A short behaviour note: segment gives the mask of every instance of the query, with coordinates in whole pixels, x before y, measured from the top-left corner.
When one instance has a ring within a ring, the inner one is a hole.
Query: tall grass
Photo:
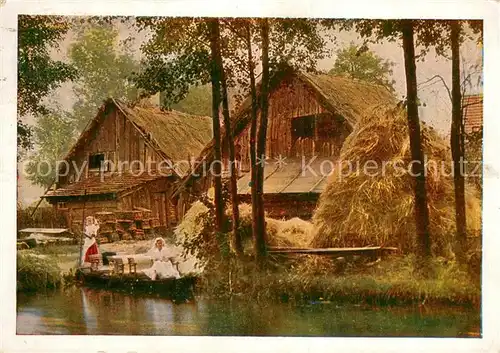
[[[235,296],[245,298],[251,301],[290,301],[294,302],[329,301],[385,305],[390,304],[441,304],[479,307],[480,303],[480,287],[454,262],[434,261],[429,268],[432,274],[425,278],[421,277],[416,270],[416,262],[412,256],[388,259],[370,267],[363,265],[353,265],[340,274],[335,274],[334,265],[328,266],[324,264],[323,271],[307,271],[300,265],[308,262],[308,258],[304,256],[295,261],[295,265],[290,267],[278,266],[261,271],[257,270],[251,262],[244,263],[235,259],[226,264],[221,264],[204,273],[202,292],[213,297]]]
[[[48,257],[42,257],[39,255],[31,253],[17,253],[17,292],[30,292],[54,288],[58,287],[61,283],[62,278],[61,275],[60,270],[55,260]]]

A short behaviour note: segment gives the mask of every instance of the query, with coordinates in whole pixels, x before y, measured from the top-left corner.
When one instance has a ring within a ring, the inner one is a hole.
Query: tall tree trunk
[[[455,214],[456,226],[456,253],[459,261],[463,262],[466,248],[466,221],[465,198],[464,163],[463,129],[462,118],[462,103],[460,79],[460,59],[459,55],[460,43],[460,35],[461,27],[460,22],[457,20],[452,22],[450,38],[451,40],[452,64],[452,117],[450,143],[453,163],[455,198],[455,206],[456,210]]]
[[[235,161],[235,152],[234,139],[229,110],[227,89],[227,85],[220,47],[217,56],[217,60],[220,74],[222,90],[222,98],[223,114],[226,138],[226,142],[229,154],[230,178],[230,187],[232,210],[232,237],[231,239],[232,247],[238,256],[242,256],[243,252],[241,238],[239,234],[239,205],[237,185],[238,170]],[[218,36],[220,39],[220,32]]]
[[[412,157],[412,172],[415,177],[414,185],[415,203],[415,214],[418,250],[418,255],[421,260],[425,260],[429,258],[431,254],[430,246],[429,217],[427,202],[424,157],[422,148],[420,127],[420,123],[418,114],[416,65],[415,60],[414,35],[413,20],[404,20],[402,30],[404,56],[407,92],[407,112],[411,155]]]
[[[264,181],[264,173],[266,149],[266,144],[269,100],[268,102],[269,86],[269,29],[268,18],[262,19],[261,27],[262,47],[262,68],[260,118],[256,155],[258,159],[257,164],[256,182],[257,206],[257,224],[255,244],[256,261],[261,264],[263,259],[266,255],[266,225],[264,209],[263,187]]]
[[[220,127],[219,108],[221,99],[220,96],[221,89],[220,84],[220,75],[219,66],[217,62],[217,54],[219,51],[219,24],[218,19],[209,19],[210,37],[211,59],[211,74],[212,96],[212,108],[214,148],[214,163],[213,167],[214,189],[215,218],[215,227],[217,232],[223,232],[223,223],[224,207],[222,197],[221,160],[221,138]]]
[[[252,38],[251,27],[251,23],[248,23],[247,27],[246,38],[248,54],[248,65],[250,81],[250,90],[252,102],[250,134],[250,147],[249,145],[250,152],[251,174],[251,189],[252,211],[252,233],[255,244],[258,238],[258,218],[259,220],[257,189],[257,153],[256,148],[257,122],[258,106],[255,73],[255,64],[253,58],[251,36]]]

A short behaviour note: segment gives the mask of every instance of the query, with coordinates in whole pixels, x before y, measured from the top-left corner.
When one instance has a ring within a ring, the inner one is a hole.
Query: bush
[[[17,291],[26,292],[55,288],[61,284],[61,275],[59,267],[55,261],[45,256],[32,253],[17,254]]]

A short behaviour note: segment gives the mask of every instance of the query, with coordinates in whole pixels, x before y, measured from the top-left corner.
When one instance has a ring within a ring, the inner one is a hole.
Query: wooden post
[[[82,258],[83,238],[83,237],[85,230],[85,215],[86,195],[86,190],[85,188],[84,193],[83,207],[82,214],[82,235],[80,235],[79,244],[79,250],[80,248],[79,255],[79,262],[78,266],[80,267],[81,266]]]
[[[170,229],[169,215],[170,211],[170,207],[169,196],[167,192],[164,193],[165,197],[165,221],[167,229]]]

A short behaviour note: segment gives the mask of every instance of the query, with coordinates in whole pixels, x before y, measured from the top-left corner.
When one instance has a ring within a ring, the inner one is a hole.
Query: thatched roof
[[[191,115],[173,110],[164,110],[154,106],[147,107],[141,106],[132,107],[120,102],[115,102],[122,112],[145,133],[150,135],[158,145],[162,152],[166,154],[172,162],[186,160],[189,155],[193,157],[197,156],[205,146],[212,138],[212,120],[210,117]]]
[[[385,87],[357,80],[350,79],[345,77],[334,76],[326,74],[313,74],[298,72],[297,77],[311,87],[325,108],[342,116],[349,124],[352,129],[355,126],[367,108],[382,104],[396,103],[396,100],[392,93]]]
[[[123,113],[123,114],[143,136],[145,139],[161,157],[169,160],[174,163],[178,161],[185,160],[190,156],[197,156],[212,137],[212,131],[211,118],[202,116],[196,116],[187,114],[172,110],[164,110],[156,106],[150,105],[139,105],[132,106],[118,100],[112,99],[108,99],[99,110],[95,118],[90,122],[68,154],[65,159],[69,159],[92,138],[92,134],[99,125],[103,122],[106,115],[114,109]]]
[[[352,130],[361,117],[364,111],[374,106],[392,104],[396,104],[396,99],[392,93],[386,88],[381,86],[357,80],[325,74],[315,74],[298,71],[286,67],[284,70],[278,71],[273,74],[270,81],[270,92],[278,88],[281,83],[285,81],[292,82],[294,78],[305,84],[311,91],[322,106],[330,112],[342,117],[346,121],[348,129]],[[240,109],[233,115],[232,124],[233,136],[238,136],[249,126],[251,119],[251,97],[249,97],[242,102]],[[201,165],[203,160],[208,161],[213,160],[214,144],[213,139],[201,152],[195,164],[193,172],[196,172]],[[193,177],[189,174],[173,195],[178,193],[188,182]],[[259,96],[260,90],[260,82],[257,87]],[[223,131],[223,136],[227,133]],[[224,137],[223,141],[227,141]]]

